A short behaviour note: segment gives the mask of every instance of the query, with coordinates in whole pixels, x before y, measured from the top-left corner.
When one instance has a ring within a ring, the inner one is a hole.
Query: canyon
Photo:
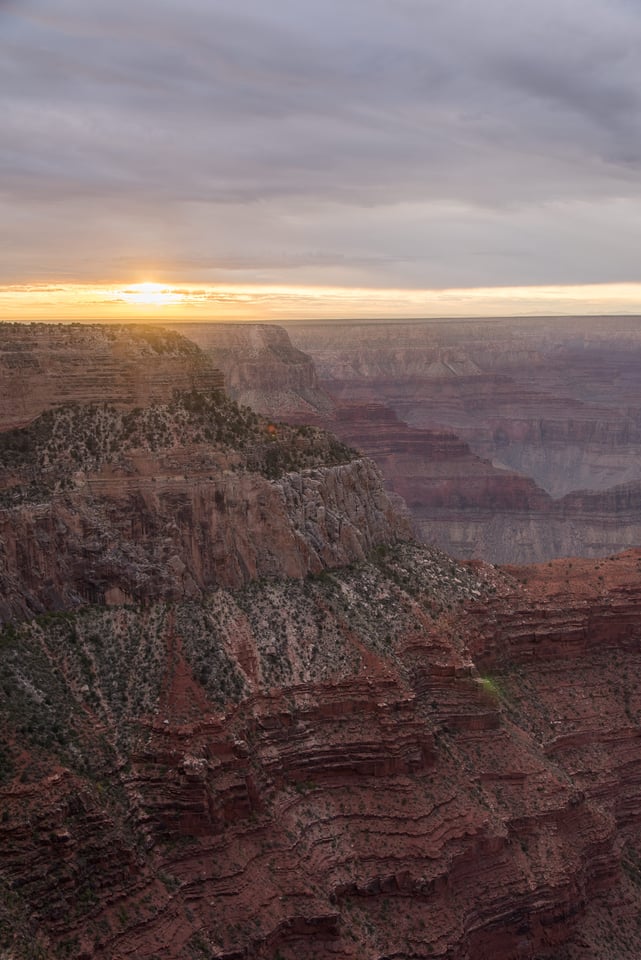
[[[516,474],[479,456],[451,424],[409,425],[381,396],[336,397],[308,358],[295,352],[286,380],[253,372],[238,331],[227,331],[227,356],[172,335],[156,350],[122,328],[120,363],[92,396],[85,365],[58,358],[66,370],[64,398],[48,384],[15,414],[6,395],[0,446],[0,952],[8,960],[242,960],[358,960],[536,960],[631,960],[640,954],[641,927],[641,549],[602,558],[556,559],[526,567],[458,560],[412,537],[406,512],[356,446],[373,450],[384,471],[392,460],[409,504],[418,448],[427,451],[435,483],[460,464],[477,464],[477,483],[498,513]],[[111,336],[100,328],[51,328],[35,333],[43,357],[64,334],[70,356]],[[286,338],[262,325],[252,336],[256,356],[273,353],[284,377],[291,356]],[[137,366],[146,392],[141,398],[122,373]],[[244,382],[253,388],[258,414],[243,404]],[[529,479],[520,477],[525,493],[512,486],[514,509],[526,498]],[[284,395],[292,424],[274,422]],[[170,393],[168,369],[185,371]],[[220,370],[239,401],[220,390]],[[331,418],[340,440],[318,426]],[[510,480],[492,491],[492,477]]]
[[[295,346],[312,357],[322,385],[341,402],[376,402],[390,408],[407,427],[450,432],[470,447],[466,463],[458,457],[444,477],[443,465],[432,480],[429,453],[418,454],[408,501],[421,536],[460,557],[480,556],[495,562],[529,562],[563,556],[600,557],[639,543],[638,509],[641,493],[640,422],[641,329],[637,317],[562,317],[354,324],[341,325],[340,332],[330,324],[291,324],[287,327]],[[391,464],[387,475],[392,490],[404,484]]]
[[[501,320],[287,323],[291,343],[282,329],[264,324],[190,324],[183,329],[223,370],[233,396],[276,418],[322,424],[378,462],[389,488],[407,501],[418,536],[460,558],[482,558],[501,563],[525,563],[565,556],[600,557],[641,543],[641,390],[641,331],[637,318],[566,318]]]

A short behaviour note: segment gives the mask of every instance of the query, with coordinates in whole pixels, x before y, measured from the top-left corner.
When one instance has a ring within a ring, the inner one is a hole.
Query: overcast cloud
[[[430,286],[637,281],[641,236],[641,4],[614,0],[247,0],[0,0],[0,233],[4,245],[0,281],[129,278],[147,270],[166,280]]]

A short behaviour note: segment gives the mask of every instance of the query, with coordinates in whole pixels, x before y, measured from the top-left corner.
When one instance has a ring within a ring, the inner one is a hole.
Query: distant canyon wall
[[[614,317],[383,323],[291,323],[287,328],[295,345],[313,358],[321,382],[338,403],[332,429],[379,461],[389,486],[406,499],[421,537],[460,557],[481,556],[497,562],[528,562],[575,554],[594,558],[641,543],[637,509],[641,498],[641,331],[638,319]]]
[[[42,410],[69,400],[85,401],[96,396],[125,407],[168,398],[177,389],[225,387],[233,397],[274,419],[322,424],[378,462],[390,492],[406,500],[418,535],[459,557],[482,557],[497,562],[529,562],[567,555],[600,556],[641,543],[638,505],[641,501],[641,335],[636,318],[564,319],[327,324],[290,324],[287,328],[261,323],[176,324],[174,332],[155,327],[40,324],[0,325],[0,424],[5,427],[27,422]]]
[[[284,418],[291,416],[312,419],[319,415],[328,415],[333,405],[330,395],[320,387],[314,363],[308,355],[294,348],[287,333],[283,328],[273,324],[244,322],[186,323],[175,324],[172,328],[198,345],[217,368],[223,370],[226,389],[234,399],[265,415]]]

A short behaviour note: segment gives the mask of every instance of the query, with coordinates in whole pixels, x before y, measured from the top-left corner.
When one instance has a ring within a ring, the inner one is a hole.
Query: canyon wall
[[[637,318],[500,319],[496,320],[288,324],[288,330],[296,346],[311,354],[322,382],[340,405],[356,411],[370,407],[367,417],[352,413],[352,424],[344,428],[340,413],[335,420],[335,431],[380,460],[389,487],[406,498],[420,536],[461,557],[481,556],[496,562],[527,562],[565,555],[601,556],[640,542],[636,509],[623,507],[641,498],[641,335]],[[449,434],[453,458],[448,465],[437,439],[434,454],[428,449],[430,436]],[[397,416],[396,430],[405,451],[400,457],[388,410]],[[376,411],[380,414],[379,438],[374,440]]]
[[[479,561],[465,564],[411,540],[371,465],[320,429],[271,423],[215,391],[190,390],[136,410],[99,401],[46,410],[24,427],[0,432],[0,535],[3,613],[0,631],[0,953],[12,960],[332,960],[407,960],[430,956],[452,960],[637,960],[641,942],[641,550],[602,560],[569,560],[503,570]],[[401,458],[419,442],[431,448],[435,465],[475,458],[451,431],[401,428],[394,455]],[[369,406],[335,414],[347,431],[377,423],[380,413]],[[388,410],[389,438],[371,434],[385,454],[397,423]]]
[[[124,325],[21,323],[1,322],[0,327],[0,428],[5,429],[27,423],[44,410],[65,402],[90,402],[98,400],[129,406],[145,404],[152,400],[168,400],[174,390],[223,388],[223,376],[194,344],[174,332],[145,325]]]
[[[410,536],[406,523],[397,516],[372,462],[358,458],[353,451],[315,428],[277,427],[218,393],[203,394],[191,391],[165,403],[126,413],[107,404],[67,407],[40,416],[26,428],[0,433],[0,621],[86,603],[148,602],[159,599],[200,598],[203,592],[216,586],[238,587],[257,577],[301,577],[363,558],[373,547]]]
[[[286,418],[292,415],[312,419],[319,414],[329,414],[333,404],[328,394],[320,387],[315,367],[309,356],[294,348],[286,331],[274,324],[242,322],[194,323],[181,322],[172,328],[199,346],[203,351],[224,374],[226,389],[235,400],[271,417]]]
[[[198,602],[88,609],[13,626],[2,638],[2,770],[0,834],[1,944],[14,957],[40,956],[108,960],[174,958],[372,958],[434,956],[455,960],[635,958],[639,952],[641,772],[641,715],[638,552],[591,568],[519,568],[516,582],[491,568],[466,569],[428,548],[408,545],[378,553],[375,559],[306,580],[259,581],[233,592],[219,588]]]
[[[391,542],[408,533],[402,520],[397,518],[375,466],[368,460],[292,474],[271,481],[250,473],[239,476],[231,471],[222,476],[170,474],[165,458],[147,458],[142,473],[124,478],[102,473],[88,475],[76,490],[42,505],[25,504],[0,512],[0,621],[86,603],[121,603],[156,599],[199,598],[204,591],[218,585],[237,587],[256,577],[303,576],[360,559],[377,544]]]
[[[556,497],[581,488],[596,490],[641,479],[637,456],[639,437],[641,334],[637,318],[571,318],[567,317],[465,321],[422,321],[389,323],[304,324],[291,324],[287,327],[295,345],[310,353],[321,377],[339,398],[375,400],[389,404],[410,426],[450,428],[469,443],[476,454],[515,469],[525,469],[535,482]]]
[[[635,377],[641,365],[641,342],[634,322],[615,317],[604,333],[602,321],[564,319],[562,324],[536,320],[329,324],[291,324],[288,331],[311,355],[294,348],[286,331],[274,325],[249,323],[178,324],[175,328],[198,343],[223,374],[233,398],[276,419],[322,424],[378,462],[390,491],[407,501],[418,536],[461,558],[482,557],[495,562],[531,562],[565,555],[602,556],[641,543],[635,503],[641,499],[640,456],[641,395]],[[321,387],[314,364],[325,379]]]

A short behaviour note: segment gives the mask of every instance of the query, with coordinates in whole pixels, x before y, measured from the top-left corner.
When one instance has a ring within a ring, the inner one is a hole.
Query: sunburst
[[[119,291],[120,298],[126,302],[132,304],[136,304],[162,306],[181,302],[184,298],[183,294],[173,288],[154,282],[142,282],[130,286],[123,290]]]

